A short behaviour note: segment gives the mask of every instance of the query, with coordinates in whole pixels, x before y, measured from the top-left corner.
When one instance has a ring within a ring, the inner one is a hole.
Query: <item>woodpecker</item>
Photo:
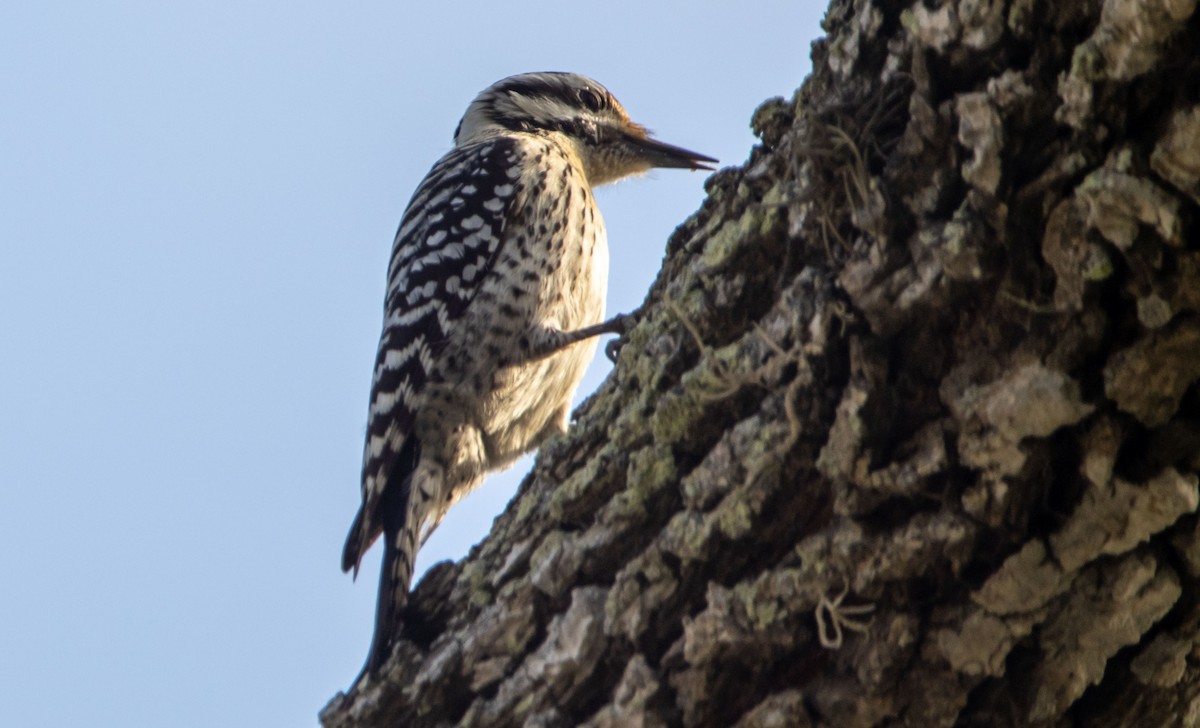
[[[479,485],[487,472],[505,467],[552,435],[566,431],[571,399],[595,350],[597,334],[623,332],[628,317],[603,321],[608,267],[606,231],[591,188],[655,168],[711,169],[715,159],[651,139],[602,85],[581,75],[559,72],[515,75],[495,83],[475,97],[456,129],[453,148],[435,164],[412,196],[395,237],[388,270],[383,327],[373,374],[361,483],[362,500],[344,547],[342,569],[357,574],[364,553],[382,533],[384,546],[374,634],[364,673],[374,673],[386,661],[399,634],[417,550],[455,502]]]

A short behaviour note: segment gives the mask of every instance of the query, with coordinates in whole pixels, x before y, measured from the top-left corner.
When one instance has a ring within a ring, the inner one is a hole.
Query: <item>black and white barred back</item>
[[[488,471],[504,467],[552,434],[565,431],[571,399],[594,352],[596,332],[618,330],[602,323],[608,264],[606,234],[590,186],[658,166],[701,168],[709,158],[650,140],[602,86],[580,75],[543,73],[511,77],[490,87],[473,102],[456,133],[456,148],[438,161],[413,195],[397,232],[389,267],[383,330],[375,363],[362,475],[362,505],[348,534],[342,568],[357,573],[364,552],[382,532],[385,546],[375,632],[365,671],[372,672],[386,660],[399,631],[417,549],[452,504],[477,486]]]

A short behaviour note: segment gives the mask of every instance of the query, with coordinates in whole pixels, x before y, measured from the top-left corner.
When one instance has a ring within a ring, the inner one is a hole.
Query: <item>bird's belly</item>
[[[550,435],[565,432],[572,398],[597,347],[594,338],[573,345],[538,362],[502,368],[493,374],[491,391],[482,399],[478,422],[493,467],[502,467],[538,445]]]

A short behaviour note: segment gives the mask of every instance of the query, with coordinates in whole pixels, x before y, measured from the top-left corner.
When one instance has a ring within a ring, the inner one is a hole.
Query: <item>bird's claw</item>
[[[640,312],[640,308],[629,313],[615,315],[608,323],[610,332],[618,335],[606,343],[604,351],[607,358],[615,364],[620,352],[626,341],[626,335],[636,326],[636,318]]]
[[[611,362],[615,364],[619,355],[619,353],[624,344],[624,336],[620,336],[612,339],[606,343],[604,351],[606,356]]]

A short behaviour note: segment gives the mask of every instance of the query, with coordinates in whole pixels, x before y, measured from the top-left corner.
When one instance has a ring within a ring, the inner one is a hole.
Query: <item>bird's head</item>
[[[647,171],[652,168],[712,169],[708,164],[718,161],[707,156],[651,139],[644,127],[632,121],[621,105],[606,88],[595,81],[575,73],[542,72],[512,76],[495,83],[477,96],[460,122],[455,134],[455,144],[460,147],[490,136],[514,131],[545,134],[558,133],[565,137],[582,161],[589,183],[595,186]]]

